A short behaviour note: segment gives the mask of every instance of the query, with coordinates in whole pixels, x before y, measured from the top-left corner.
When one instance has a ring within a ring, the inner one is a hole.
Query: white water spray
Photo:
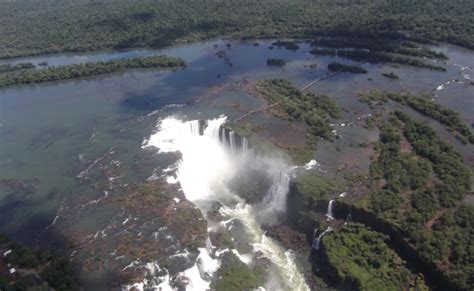
[[[334,219],[334,215],[333,210],[335,200],[330,200],[328,204],[328,207],[326,215],[328,221],[332,220]]]
[[[163,119],[158,126],[158,130],[145,142],[144,147],[156,147],[161,152],[180,152],[182,157],[177,164],[176,179],[180,184],[187,199],[197,205],[204,214],[210,209],[213,202],[217,201],[223,204],[222,210],[231,220],[239,221],[244,227],[250,244],[253,248],[253,253],[259,252],[271,261],[277,271],[279,289],[309,290],[303,275],[299,271],[292,253],[283,249],[271,239],[264,235],[255,213],[257,208],[261,219],[261,213],[272,214],[283,213],[286,209],[286,196],[288,191],[290,178],[288,172],[288,168],[282,162],[276,163],[269,162],[267,167],[271,174],[273,182],[262,202],[254,207],[246,203],[228,188],[228,184],[236,175],[240,171],[245,170],[246,164],[256,159],[252,152],[248,150],[248,142],[244,137],[239,141],[233,131],[223,130],[222,126],[226,121],[226,117],[221,117],[207,121],[205,127],[198,121],[182,121],[172,117]],[[202,248],[196,265],[180,274],[187,279],[187,290],[204,290],[209,288],[210,279],[220,264],[220,259],[211,255],[212,249]],[[214,253],[223,253],[216,250]]]
[[[324,231],[317,237],[314,238],[312,247],[317,250],[319,250],[320,246],[320,242],[323,236],[328,232],[332,231],[332,227],[328,226],[328,228]]]
[[[317,250],[319,250],[320,246],[320,242],[323,236],[328,232],[332,231],[332,227],[330,226],[328,226],[326,230],[325,230],[317,236],[316,235],[318,230],[316,227],[313,234],[313,242],[312,247]],[[335,200],[330,200],[328,204],[327,213],[326,212],[327,221],[330,221],[334,219],[334,214],[333,209]]]

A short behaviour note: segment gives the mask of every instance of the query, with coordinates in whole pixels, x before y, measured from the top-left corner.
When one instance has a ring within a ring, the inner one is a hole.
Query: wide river
[[[162,170],[170,166],[170,157],[143,145],[156,131],[156,126],[165,120],[176,123],[192,120],[216,120],[223,114],[229,119],[235,118],[250,110],[261,107],[263,101],[249,94],[246,85],[257,80],[276,77],[287,79],[301,86],[327,73],[327,64],[335,60],[348,63],[354,62],[336,57],[315,57],[309,53],[310,45],[302,42],[300,50],[293,51],[282,48],[270,48],[272,41],[246,42],[215,40],[195,44],[172,47],[161,50],[140,50],[40,56],[0,61],[6,63],[30,62],[34,64],[45,62],[50,66],[161,54],[183,58],[187,63],[187,68],[174,71],[138,70],[90,78],[32,85],[15,86],[0,89],[0,210],[0,232],[27,244],[54,247],[69,256],[78,250],[67,249],[67,241],[75,238],[78,233],[96,233],[117,216],[120,209],[99,203],[105,197],[121,196],[120,186],[144,181],[154,174],[161,175]],[[344,110],[341,122],[335,126],[342,139],[333,144],[322,142],[315,157],[323,168],[330,169],[352,161],[363,169],[367,167],[368,159],[358,159],[358,148],[351,145],[376,138],[376,132],[345,125],[369,112],[367,107],[357,100],[357,92],[373,88],[434,93],[438,102],[459,112],[464,121],[470,126],[474,123],[474,86],[465,84],[474,79],[474,52],[447,44],[433,48],[448,55],[447,72],[439,72],[405,66],[395,67],[377,64],[363,65],[370,73],[358,75],[345,73],[319,83],[311,89],[331,96]],[[248,231],[260,242],[262,235],[242,204],[238,206],[234,205],[227,210],[229,216],[247,223]],[[474,157],[471,149],[456,140],[440,126],[432,122],[443,136],[450,139],[464,155],[466,161],[473,167]],[[106,174],[106,180],[94,177],[95,165],[104,163],[105,158],[117,170]],[[277,132],[282,122],[261,114],[251,118]],[[195,171],[206,179],[210,179],[189,160],[180,166],[184,172]],[[271,57],[285,59],[287,63],[284,67],[267,67],[266,60]],[[268,255],[277,265],[294,262],[283,254]],[[260,252],[279,251],[278,247],[267,241]],[[396,72],[401,80],[384,78],[379,72]],[[184,145],[174,145],[176,151],[195,153]],[[185,196],[203,210],[201,199]],[[187,141],[199,143],[201,139],[186,135]],[[208,163],[220,171],[219,161],[213,160]],[[290,277],[297,283],[304,290],[304,282],[295,277]],[[183,174],[178,182],[186,184],[189,178]],[[94,281],[93,275],[85,277],[84,282]],[[157,145],[167,142],[155,136]],[[193,190],[186,190],[183,184],[185,194],[193,195]],[[181,141],[182,136],[170,137]]]

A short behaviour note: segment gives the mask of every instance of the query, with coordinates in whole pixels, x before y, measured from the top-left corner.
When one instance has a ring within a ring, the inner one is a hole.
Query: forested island
[[[447,71],[444,67],[428,63],[418,57],[428,57],[432,58],[437,56],[431,53],[425,54],[421,53],[415,57],[408,52],[408,56],[405,52],[396,53],[396,54],[383,51],[356,49],[338,49],[340,50],[325,48],[314,48],[310,52],[315,55],[320,55],[339,56],[354,60],[368,62],[372,63],[389,62],[397,64],[403,64],[412,66],[425,68],[437,71]],[[343,42],[342,44],[348,45],[344,48],[351,47],[351,42]]]
[[[419,95],[411,94],[408,92],[388,92],[376,90],[373,90],[368,92],[359,94],[360,99],[372,106],[383,104],[391,100],[403,105],[406,105],[419,112],[440,122],[441,124],[446,125],[449,129],[458,133],[459,134],[455,136],[464,143],[469,143],[474,144],[474,135],[467,125],[461,120],[458,113],[439,104],[431,100],[429,95]],[[395,78],[391,74],[389,78]]]
[[[100,75],[124,71],[129,69],[150,68],[161,68],[165,69],[183,67],[186,65],[183,59],[165,56],[151,56],[149,57],[141,57],[129,59],[123,59],[100,62],[91,62],[54,67],[37,70],[25,70],[13,69],[0,72],[0,87],[22,84],[26,84],[48,82]]]
[[[271,0],[257,1],[246,0],[228,1],[175,1],[169,0],[157,2],[149,0],[144,0],[131,2],[126,0],[93,2],[82,0],[70,2],[25,0],[4,2],[0,14],[0,38],[4,44],[0,49],[0,57],[10,57],[48,53],[100,50],[113,48],[160,47],[185,41],[195,41],[223,35],[231,35],[237,38],[313,38],[318,35],[363,37],[374,40],[383,38],[415,40],[424,42],[443,41],[467,47],[474,48],[472,2],[461,0],[447,1],[441,0],[403,1],[372,1],[366,0],[354,2],[340,1]]]
[[[331,119],[339,117],[340,113],[340,109],[334,101],[325,95],[320,95],[313,93],[303,93],[287,80],[279,79],[268,79],[257,83],[257,89],[270,104],[270,109],[276,116],[293,121],[303,122],[308,126],[308,130],[305,147],[300,149],[290,149],[289,152],[295,161],[302,163],[309,161],[316,146],[319,139],[333,140],[336,137],[332,131],[330,124]]]

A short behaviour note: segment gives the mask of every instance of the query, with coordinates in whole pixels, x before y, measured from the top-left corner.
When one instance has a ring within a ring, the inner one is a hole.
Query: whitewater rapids
[[[203,122],[198,120],[184,121],[174,117],[168,117],[159,121],[156,132],[151,135],[149,139],[144,141],[144,147],[150,147],[157,148],[159,153],[178,152],[182,155],[176,166],[176,172],[167,181],[172,182],[178,182],[187,199],[195,204],[205,215],[215,202],[219,202],[222,206],[221,210],[229,219],[220,224],[231,227],[232,222],[238,221],[245,228],[246,238],[253,249],[251,254],[240,254],[235,250],[231,250],[247,265],[252,259],[252,255],[258,252],[271,261],[273,266],[264,288],[268,290],[309,290],[303,275],[299,270],[292,252],[282,248],[270,238],[265,236],[260,226],[263,220],[274,219],[277,215],[286,212],[286,197],[289,185],[289,168],[285,163],[268,158],[258,157],[248,147],[245,138],[239,144],[235,138],[235,133],[231,131],[226,136],[222,129],[223,124],[227,121],[225,115]],[[273,182],[261,203],[250,205],[231,190],[228,184],[240,171],[245,171],[246,165],[258,159],[268,170]],[[194,266],[181,274],[188,279],[186,290],[204,290],[209,289],[211,276],[220,266],[220,255],[227,250],[216,250],[209,242],[207,247],[200,249],[200,257]]]

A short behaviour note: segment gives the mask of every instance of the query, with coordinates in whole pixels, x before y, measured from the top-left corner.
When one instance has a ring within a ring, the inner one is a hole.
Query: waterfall
[[[234,238],[252,247],[238,258],[255,258],[263,256],[271,262],[272,270],[277,276],[269,276],[275,280],[270,283],[282,290],[309,290],[303,274],[299,270],[292,252],[282,248],[270,238],[265,236],[260,224],[259,212],[276,213],[286,211],[286,197],[289,187],[289,169],[282,160],[273,160],[269,158],[258,156],[248,150],[248,140],[240,137],[233,131],[224,127],[226,116],[204,121],[182,121],[173,117],[168,117],[160,121],[157,127],[157,131],[147,140],[144,146],[158,148],[158,153],[175,152],[181,152],[181,158],[176,164],[176,180],[180,185],[186,199],[192,202],[205,214],[212,208],[213,203],[218,202],[222,204],[222,211],[228,218],[228,223],[221,223]],[[191,268],[176,275],[171,275],[169,281],[180,277],[187,283],[186,290],[208,290],[213,273],[218,270],[221,262],[221,255],[227,251],[238,254],[237,250],[219,249],[212,245],[210,241],[206,241],[207,247],[198,249],[200,253],[196,262]],[[227,182],[231,181],[241,171],[245,171],[251,163],[264,163],[262,169],[272,177],[273,182],[261,204],[252,206],[248,204],[228,187]],[[236,231],[234,236],[233,221],[238,222],[242,225],[247,235],[243,236]],[[250,263],[251,259],[241,260],[245,263]]]
[[[313,235],[313,242],[312,247],[317,250],[319,250],[320,245],[320,241],[321,239],[327,232],[332,231],[332,227],[330,226],[328,226],[328,228],[317,236],[316,237],[318,229],[319,228],[315,228]],[[326,212],[327,221],[330,221],[334,219],[334,215],[333,210],[335,200],[330,200],[328,204],[327,213]]]
[[[239,136],[236,132],[224,126],[221,126],[219,130],[219,138],[222,144],[230,149],[231,153],[237,150],[241,150],[243,152],[247,152],[248,150],[248,142],[246,138],[244,137]]]
[[[244,136],[242,139],[242,148],[243,152],[248,152],[248,141]]]
[[[320,242],[323,236],[328,232],[332,231],[332,227],[331,226],[327,226],[329,227],[324,231],[317,237],[313,240],[313,244],[312,246],[315,250],[319,250],[320,244]]]
[[[263,205],[265,205],[267,209],[271,210],[272,212],[276,211],[278,213],[286,213],[286,199],[289,188],[290,180],[290,176],[287,169],[276,169],[272,176],[272,185],[268,191],[263,201]]]
[[[234,151],[236,146],[235,139],[235,133],[234,131],[230,131],[229,134],[229,143],[231,151]]]
[[[317,237],[317,233],[319,229],[316,227],[313,232],[313,239],[312,237],[313,244],[314,246],[314,243]]]
[[[328,204],[328,207],[326,215],[328,221],[332,220],[334,219],[333,208],[333,207],[335,200],[330,200]]]
[[[200,124],[201,123],[197,120],[189,122],[189,124],[190,130],[193,135],[202,135],[200,129],[201,129]]]

